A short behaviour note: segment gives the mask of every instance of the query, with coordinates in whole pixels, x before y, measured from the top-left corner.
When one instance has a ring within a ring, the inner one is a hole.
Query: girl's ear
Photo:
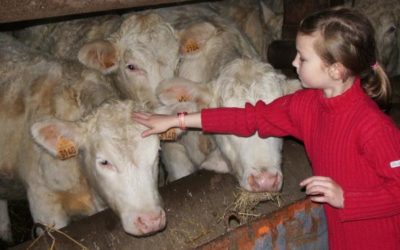
[[[346,76],[346,69],[342,64],[338,62],[333,64],[328,67],[328,73],[330,77],[334,80],[344,80]]]

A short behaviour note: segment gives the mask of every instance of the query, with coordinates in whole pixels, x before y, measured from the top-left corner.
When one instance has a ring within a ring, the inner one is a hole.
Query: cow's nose
[[[282,185],[282,175],[277,172],[276,174],[272,174],[268,172],[263,172],[256,174],[252,174],[248,176],[247,180],[250,187],[253,192],[277,192],[281,189]]]
[[[137,227],[143,234],[147,234],[151,233],[156,232],[164,228],[166,224],[166,219],[165,212],[162,208],[159,212],[150,212],[142,214],[136,217],[134,223]]]

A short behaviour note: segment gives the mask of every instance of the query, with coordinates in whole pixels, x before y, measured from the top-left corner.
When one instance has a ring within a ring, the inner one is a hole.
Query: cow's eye
[[[105,166],[109,164],[110,163],[106,160],[101,160],[100,163],[101,165]]]
[[[97,165],[101,168],[103,169],[116,170],[115,166],[108,160],[104,159],[102,159],[98,158],[97,161]]]
[[[387,33],[390,33],[388,34],[396,32],[396,28],[397,30],[396,26],[392,25],[387,31]]]
[[[126,66],[128,70],[133,71],[137,70],[139,68],[135,67],[137,66],[133,64],[129,64]]]

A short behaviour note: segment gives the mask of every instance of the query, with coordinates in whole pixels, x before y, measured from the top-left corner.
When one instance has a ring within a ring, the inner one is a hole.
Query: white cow
[[[260,56],[245,35],[238,28],[235,23],[215,12],[208,5],[193,4],[159,10],[159,13],[171,23],[175,29],[179,40],[180,47],[179,51],[180,61],[177,69],[176,76],[200,83],[207,82],[218,77],[220,71],[226,64],[234,59],[243,57],[248,58],[259,58]]]
[[[84,18],[32,26],[13,32],[13,35],[27,45],[63,59],[78,60],[87,67],[97,70],[112,77],[117,88],[121,93],[122,97],[147,102],[153,108],[158,105],[154,92],[160,81],[173,77],[178,61],[178,52],[179,44],[174,29],[160,16],[154,13],[130,13],[123,16],[112,15]]]
[[[189,102],[198,104],[201,107],[207,106],[212,107],[226,106],[229,107],[243,107],[246,102],[254,103],[259,100],[263,100],[268,103],[286,93],[292,92],[299,87],[299,80],[287,80],[285,76],[273,69],[271,65],[262,62],[256,59],[236,59],[226,65],[219,74],[218,78],[206,84],[201,84],[182,78],[172,79],[159,86],[159,97],[166,105],[165,110],[169,107],[175,108],[180,105],[189,105],[177,102],[182,96]],[[222,153],[224,158],[228,160],[228,169],[220,168],[221,172],[227,171],[235,175],[242,187],[250,191],[278,191],[282,188],[283,178],[281,167],[281,155],[282,139],[276,138],[260,139],[257,134],[247,138],[230,135],[215,135],[218,148]]]
[[[105,74],[111,74],[114,78],[117,89],[121,92],[122,97],[137,100],[148,103],[149,107],[154,108],[158,106],[158,101],[155,95],[155,90],[161,81],[167,79],[172,78],[179,59],[178,50],[179,46],[174,29],[159,15],[152,13],[137,13],[125,15],[122,23],[118,30],[106,38],[87,43],[80,50],[78,54],[79,61],[90,68],[98,70]]]
[[[151,109],[155,109],[159,104],[155,94],[155,89],[161,81],[173,77],[178,61],[178,52],[179,44],[174,30],[161,16],[147,11],[146,13],[130,13],[123,16],[106,16],[73,20],[30,27],[13,33],[27,44],[45,51],[61,58],[76,59],[88,67],[99,71],[105,75],[110,75],[122,98],[132,99],[145,104]],[[178,162],[183,165],[186,153],[182,150],[176,153],[176,147],[171,147],[170,143],[163,148],[162,155],[172,150],[168,155],[175,155],[173,159],[167,159],[163,157],[165,165],[169,162]],[[183,152],[183,158],[178,157]]]
[[[251,58],[258,61],[260,57],[256,52],[254,48],[249,41],[232,21],[227,19],[211,9],[208,5],[200,4],[194,4],[158,10],[160,14],[165,16],[174,27],[176,29],[180,43],[180,62],[176,72],[179,79],[175,79],[166,84],[164,81],[159,87],[162,93],[165,83],[169,88],[169,85],[176,85],[175,88],[179,88],[180,82],[190,81],[193,85],[194,91],[203,84],[219,78],[222,70],[231,62],[239,58]],[[198,132],[186,132],[178,138],[178,142],[184,146],[195,167],[185,168],[188,164],[184,166],[174,166],[167,171],[177,173],[184,171],[181,175],[196,169],[196,167],[224,172],[228,171],[227,163],[225,159],[221,154],[220,150],[214,146],[207,148],[212,150],[204,153],[200,150],[196,149],[195,145],[204,145],[198,143],[200,136],[204,137],[205,135]],[[168,106],[172,102],[162,94],[158,97],[164,105]],[[184,95],[182,96],[177,96],[178,100],[183,100],[192,99]],[[209,145],[215,145],[214,138],[208,138]],[[171,108],[170,113],[174,113],[179,109],[175,106]],[[201,159],[201,161],[194,162],[195,156],[202,156],[195,159]],[[297,83],[290,86],[299,88],[298,80]],[[289,89],[289,84],[284,86]],[[173,158],[174,154],[168,157]]]
[[[179,60],[179,43],[175,31],[170,24],[165,21],[160,15],[152,12],[146,12],[126,15],[119,30],[106,39],[89,43],[82,47],[78,56],[79,60],[85,65],[91,68],[97,69],[106,74],[111,73],[114,77],[116,86],[121,93],[122,97],[140,101],[141,102],[147,102],[149,107],[154,110],[160,105],[155,93],[157,88],[162,81],[173,77]],[[188,158],[188,153],[182,145],[172,142],[167,142],[162,144],[161,156],[168,173],[167,181],[172,181],[182,177],[192,172],[194,167],[192,161]],[[174,169],[187,169],[182,171],[174,171]]]
[[[107,78],[95,71],[85,69],[78,63],[56,60],[27,48],[9,36],[0,33],[0,119],[1,123],[0,148],[0,217],[7,223],[0,223],[0,238],[10,240],[9,222],[4,205],[7,200],[21,197],[26,192],[33,221],[58,228],[66,226],[73,216],[89,216],[109,206],[119,216],[126,232],[135,235],[143,235],[158,231],[164,228],[166,222],[165,213],[162,207],[157,187],[159,139],[155,136],[145,139],[140,136],[145,127],[134,123],[130,119],[132,110],[146,110],[145,104],[132,101],[119,101],[115,91]]]

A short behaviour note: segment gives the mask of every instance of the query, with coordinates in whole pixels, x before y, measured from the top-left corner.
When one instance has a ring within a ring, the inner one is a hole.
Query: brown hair
[[[381,107],[385,108],[389,106],[391,95],[391,87],[387,76],[384,70],[377,61],[377,52],[373,26],[365,16],[354,10],[341,7],[336,7],[317,12],[307,17],[301,21],[298,32],[302,34],[309,35],[315,32],[320,32],[320,36],[314,44],[316,51],[323,61],[329,65],[338,62],[344,65],[347,70],[346,76],[359,76],[363,87],[367,94],[377,102]]]

